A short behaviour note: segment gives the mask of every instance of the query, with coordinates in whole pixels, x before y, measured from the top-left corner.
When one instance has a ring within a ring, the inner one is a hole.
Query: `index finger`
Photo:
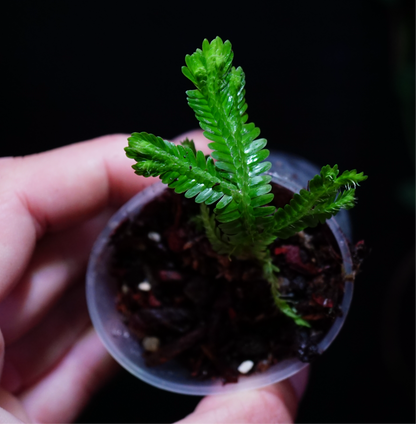
[[[14,283],[22,274],[31,256],[37,240],[47,231],[56,231],[68,228],[95,215],[109,204],[118,206],[155,180],[151,178],[146,179],[135,175],[131,169],[132,161],[125,156],[124,148],[127,144],[126,135],[111,135],[67,146],[46,152],[21,158],[4,158],[0,160],[0,221],[2,225],[0,229],[0,300],[9,292]],[[201,141],[201,135],[198,131],[195,136]],[[192,137],[194,132],[183,135]]]

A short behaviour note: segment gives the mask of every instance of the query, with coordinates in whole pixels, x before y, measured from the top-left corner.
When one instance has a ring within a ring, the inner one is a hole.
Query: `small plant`
[[[196,151],[193,141],[187,140],[177,145],[145,132],[133,133],[125,150],[128,157],[138,162],[133,167],[136,173],[145,177],[158,176],[168,186],[201,204],[201,215],[206,234],[213,248],[217,253],[242,260],[253,259],[262,266],[264,277],[270,284],[274,302],[281,311],[302,326],[309,326],[308,322],[301,318],[294,307],[281,298],[279,291],[279,269],[273,264],[268,246],[277,238],[285,239],[309,227],[314,227],[335,215],[342,209],[351,209],[355,203],[355,187],[368,177],[354,170],[343,172],[340,176],[337,164],[331,168],[328,164],[309,183],[308,189],[303,189],[283,208],[268,206],[273,198],[270,175],[266,174],[272,163],[265,161],[270,152],[265,148],[267,141],[259,136],[261,131],[252,123],[248,123],[247,106],[245,99],[245,76],[243,70],[232,66],[233,54],[230,41],[224,42],[218,37],[210,43],[206,40],[194,54],[185,56],[186,66],[182,67],[183,74],[195,84],[196,90],[187,91],[188,103],[194,111],[206,138],[212,142],[208,145],[212,152],[210,156],[205,156],[202,151]],[[212,214],[206,205],[215,205]]]

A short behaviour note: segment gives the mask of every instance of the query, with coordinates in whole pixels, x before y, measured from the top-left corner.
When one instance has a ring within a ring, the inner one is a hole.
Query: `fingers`
[[[16,423],[29,422],[28,418],[24,411],[23,407],[17,399],[7,391],[0,387],[0,423]],[[1,332],[0,333],[0,376],[2,371],[3,367],[5,347],[3,339]]]
[[[114,135],[97,138],[93,140],[74,144],[42,153],[21,158],[4,158],[0,163],[0,176],[2,180],[2,194],[7,200],[7,195],[17,194],[21,212],[30,212],[38,237],[47,229],[54,231],[69,227],[85,219],[92,217],[108,204],[120,205],[146,186],[152,183],[157,179],[139,177],[130,169],[134,162],[125,155],[124,149],[127,145],[127,135]],[[176,138],[183,140],[187,135],[194,134],[200,149],[206,142],[200,131],[196,130],[184,134]],[[14,202],[10,208],[19,207]]]
[[[208,396],[201,401],[194,412],[176,424],[219,423],[292,423],[295,417],[298,403],[297,397],[290,382],[288,380],[260,389],[252,391],[222,396]]]
[[[13,393],[19,393],[22,389],[31,385],[47,372],[60,360],[76,341],[89,323],[89,319],[85,301],[84,287],[80,286],[74,289],[46,315],[43,321],[28,334],[7,348],[1,384],[6,389]]]
[[[37,243],[35,254],[19,284],[4,300],[0,305],[0,323],[6,343],[10,344],[31,328],[36,325],[49,308],[59,297],[71,282],[75,280],[84,270],[92,245],[99,233],[113,213],[116,208],[108,207],[96,217],[77,227],[62,232],[51,234],[46,238]],[[186,137],[195,139],[198,148],[206,148],[206,140],[202,135],[202,131],[196,130],[184,134],[177,138],[183,141]]]
[[[18,399],[0,387],[0,423],[28,423],[29,419],[21,404]]]
[[[6,224],[0,228],[0,301],[10,295],[0,308],[0,325],[4,328],[8,343],[15,342],[8,349],[3,382],[17,391],[34,383],[68,350],[88,321],[84,302],[73,293],[57,308],[45,315],[49,308],[64,292],[70,282],[76,279],[91,244],[90,240],[98,233],[92,228],[82,228],[77,232],[67,234],[66,244],[57,234],[40,244],[39,249],[18,288],[12,290],[28,265],[37,242],[46,231],[55,232],[67,229],[95,215],[107,205],[120,205],[155,179],[139,178],[129,169],[133,163],[124,155],[124,148],[127,144],[126,137],[115,135],[101,138],[28,157],[14,159],[6,158],[0,159],[0,221]],[[199,131],[180,136],[194,138],[199,149],[207,144]],[[26,400],[35,399],[34,393],[45,393],[43,383],[39,383],[32,389],[28,389]],[[108,357],[98,345],[96,352],[103,360],[99,364],[109,363]],[[31,334],[23,336],[31,327],[35,327]],[[52,371],[49,377],[53,379],[55,375]],[[77,409],[72,404],[71,413]],[[68,368],[68,363],[59,370]],[[44,321],[37,325],[43,317]]]
[[[53,370],[38,383],[23,393],[20,398],[32,422],[69,422],[73,421],[85,405],[93,393],[112,376],[119,367],[106,351],[95,332],[90,328]]]
[[[20,283],[0,305],[0,324],[6,343],[10,345],[38,323],[67,288],[84,273],[90,251],[97,236],[113,213],[112,209],[108,208],[96,217],[75,228],[56,234],[50,234],[39,242],[34,255]]]
[[[119,206],[146,186],[156,181],[156,178],[143,178],[135,175],[131,168],[134,162],[125,156],[124,148],[127,144],[126,135],[112,135],[21,158],[0,158],[0,221],[5,224],[0,229],[0,301],[8,294],[19,279],[28,264],[38,239],[48,230],[53,232],[69,228],[97,214],[107,205]],[[207,143],[198,131],[197,140],[198,148]],[[178,138],[183,139],[187,134]]]
[[[20,419],[16,416],[11,413],[7,410],[0,407],[0,423],[15,424],[20,424],[30,422],[27,420],[22,420]]]
[[[109,204],[120,205],[153,180],[136,176],[131,169],[133,162],[125,156],[123,148],[127,145],[126,136],[106,136],[105,137],[22,158],[5,158],[0,161],[0,219],[3,224],[0,229],[0,300],[10,291],[13,284],[20,278],[30,259],[37,239],[41,237],[47,229],[53,231],[69,228],[95,215]]]
[[[53,230],[58,230],[69,227],[85,219],[92,217],[108,204],[119,204],[127,200],[151,182],[134,174],[130,167],[134,162],[126,157],[124,149],[127,144],[127,135],[114,135],[102,137],[89,141],[74,144],[42,153],[25,157],[3,160],[1,170],[3,192],[10,194],[17,193],[22,205],[31,215],[37,230],[41,235],[46,229]]]

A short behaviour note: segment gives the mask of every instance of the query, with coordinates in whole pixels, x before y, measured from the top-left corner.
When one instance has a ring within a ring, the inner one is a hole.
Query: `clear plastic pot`
[[[116,310],[115,303],[117,285],[115,280],[106,273],[106,264],[112,254],[112,247],[108,245],[108,238],[125,219],[133,219],[140,211],[141,207],[167,188],[160,182],[149,187],[135,196],[112,217],[98,238],[92,251],[87,272],[87,302],[92,322],[101,340],[114,359],[135,376],[152,385],[173,392],[194,395],[224,394],[263,387],[291,377],[308,365],[296,359],[287,359],[275,365],[263,373],[249,376],[241,376],[238,383],[223,385],[220,380],[197,381],[190,376],[188,371],[174,361],[155,367],[146,367],[142,355],[142,347],[135,337],[124,324],[121,314]],[[273,165],[271,171],[274,182],[297,193],[319,171],[314,165],[295,156],[281,153],[274,153],[269,158]],[[347,212],[342,213],[326,222],[333,233],[342,255],[345,274],[352,274],[352,261],[347,241],[344,234],[351,235],[351,229]],[[343,316],[336,319],[329,332],[319,344],[320,353],[325,351],[339,332],[345,320],[352,299],[353,283],[346,280],[344,297],[341,307]]]

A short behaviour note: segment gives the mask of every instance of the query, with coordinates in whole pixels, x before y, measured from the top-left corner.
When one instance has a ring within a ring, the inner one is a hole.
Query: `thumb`
[[[176,424],[219,423],[225,424],[232,423],[293,423],[295,418],[300,398],[306,386],[308,375],[308,368],[304,368],[296,377],[296,379],[292,378],[273,385],[252,391],[222,396],[209,396],[203,399],[198,405],[195,411]]]

